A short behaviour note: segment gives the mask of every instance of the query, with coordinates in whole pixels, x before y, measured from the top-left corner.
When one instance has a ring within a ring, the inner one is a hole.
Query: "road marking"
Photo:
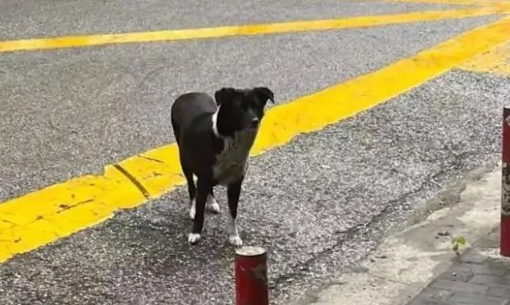
[[[86,36],[75,36],[4,41],[0,41],[0,53],[12,52],[85,47],[117,44],[140,43],[219,38],[224,37],[266,35],[271,34],[311,31],[321,31],[339,29],[358,28],[417,22],[421,22],[484,16],[500,13],[504,13],[507,11],[497,8],[483,8],[472,9],[416,12],[386,15],[353,17],[337,19],[304,21],[236,26],[176,30],[111,34],[102,34]]]
[[[460,66],[461,69],[469,71],[478,72],[484,72],[491,73],[502,76],[510,76],[510,45],[506,45],[480,55]]]
[[[14,255],[32,250],[112,217],[115,211],[139,206],[151,198],[155,198],[185,182],[180,172],[177,146],[173,143],[127,159],[115,165],[106,166],[104,176],[85,176],[52,186],[16,199],[0,204],[0,262],[7,260]],[[505,17],[499,21],[477,28],[408,58],[400,60],[384,68],[285,104],[270,109],[262,123],[260,132],[250,156],[259,155],[270,149],[286,144],[293,138],[301,134],[316,131],[382,103],[454,68],[477,55],[481,54],[510,41],[510,17]],[[136,179],[138,185],[143,186],[144,196],[139,187],[132,183],[131,179]],[[118,169],[129,173],[129,178]]]
[[[385,2],[393,2],[414,3],[433,4],[456,5],[472,7],[476,7],[488,9],[494,9],[500,12],[505,13],[510,13],[510,1],[505,1],[483,0],[374,0],[372,1]]]
[[[471,6],[496,7],[504,9],[508,9],[510,6],[510,2],[506,1],[482,0],[377,0],[375,1],[394,2],[419,3],[436,4],[454,5]]]

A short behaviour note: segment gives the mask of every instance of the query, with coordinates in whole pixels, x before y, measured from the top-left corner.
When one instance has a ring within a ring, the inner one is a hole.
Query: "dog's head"
[[[215,93],[216,102],[219,108],[217,116],[216,126],[219,134],[227,136],[230,136],[237,132],[248,129],[257,130],[264,115],[264,108],[268,100],[274,103],[274,95],[272,91],[265,87],[256,87],[252,89],[245,89],[223,88],[219,90]]]

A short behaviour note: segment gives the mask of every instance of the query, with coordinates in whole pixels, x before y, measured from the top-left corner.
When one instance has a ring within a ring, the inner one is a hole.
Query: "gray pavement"
[[[475,169],[465,174],[463,178],[454,180],[427,202],[424,209],[415,209],[405,219],[396,220],[405,228],[392,231],[378,241],[378,247],[363,259],[346,268],[342,272],[328,280],[327,284],[316,290],[307,292],[307,296],[300,301],[287,303],[294,305],[333,305],[346,304],[369,305],[406,305],[423,290],[432,281],[457,261],[457,256],[452,247],[451,238],[463,236],[468,243],[459,249],[460,254],[487,237],[500,217],[501,193],[501,166],[488,166]],[[501,257],[491,249],[483,254],[501,261]],[[480,305],[485,303],[474,303]]]
[[[499,227],[497,227],[490,234],[479,241],[454,264],[435,279],[412,300],[407,305],[438,305],[461,304],[506,305],[510,304],[510,260],[499,256]]]
[[[383,67],[400,58],[409,56],[465,31],[494,19],[489,17],[429,23],[424,23],[354,30],[218,40],[117,46],[72,50],[63,50],[28,53],[0,54],[0,85],[0,116],[1,152],[4,157],[0,162],[0,201],[84,174],[101,172],[104,166],[173,141],[170,125],[170,106],[176,96],[187,91],[200,90],[212,93],[221,86],[243,86],[266,85],[273,89],[279,104]]]
[[[183,1],[173,0],[141,0],[107,1],[98,0],[84,1],[78,0],[56,1],[31,1],[1,0],[0,5],[0,39],[19,39],[41,37],[83,34],[112,33],[204,27],[288,21],[313,19],[339,18],[347,16],[386,14],[426,10],[438,10],[451,8],[451,5],[437,4],[417,4],[365,1],[355,1],[319,0],[277,1],[267,0],[255,1],[233,0],[229,1],[215,0],[206,2],[198,0]]]
[[[370,253],[386,233],[404,220],[409,213],[421,207],[446,184],[462,177],[464,173],[480,166],[496,162],[499,150],[499,112],[510,88],[507,79],[454,71],[388,103],[314,134],[300,137],[288,145],[253,160],[240,209],[241,235],[247,244],[262,245],[270,250],[271,297],[276,305],[304,296],[303,292],[325,285],[331,277]],[[185,190],[181,188],[138,209],[121,213],[113,219],[93,229],[87,230],[42,249],[19,257],[0,266],[0,290],[3,304],[69,304],[78,302],[83,304],[231,304],[233,294],[232,279],[232,250],[225,242],[225,214],[207,217],[203,243],[197,247],[188,246],[185,238],[189,223],[187,219]],[[224,194],[219,192],[219,201],[224,202]]]
[[[172,141],[169,123],[170,107],[173,98],[183,91],[200,90],[211,92],[222,85],[245,86],[264,84],[273,88],[280,103],[382,67],[495,18],[476,18],[460,20],[330,32],[122,46],[0,55],[0,127],[2,160],[0,164],[0,201],[82,174],[100,172],[103,166]],[[370,253],[384,235],[404,221],[411,212],[420,209],[445,186],[476,167],[493,165],[498,160],[500,107],[507,101],[510,84],[507,78],[457,71],[453,71],[381,106],[316,133],[297,138],[289,144],[252,160],[240,208],[240,233],[246,243],[269,248],[271,297],[275,305],[305,297],[305,292],[326,285],[332,277]],[[180,188],[140,208],[124,212],[102,224],[0,265],[0,304],[233,304],[232,249],[226,243],[225,214],[207,217],[203,242],[196,247],[187,246],[186,235],[190,224],[187,219],[185,190]],[[329,18],[341,15],[361,15],[431,8],[423,5],[335,1],[312,1],[305,4],[243,1],[228,5],[201,6],[196,2],[186,3],[156,1],[128,2],[62,2],[0,1],[0,34],[12,38],[62,34],[179,28],[302,18]],[[218,192],[220,204],[225,202],[225,193]],[[168,15],[169,6],[180,14]]]

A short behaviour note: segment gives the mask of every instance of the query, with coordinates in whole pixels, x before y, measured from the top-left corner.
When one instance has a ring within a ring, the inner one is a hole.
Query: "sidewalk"
[[[510,305],[510,259],[502,258],[499,254],[499,223],[501,206],[501,166],[496,166],[488,171],[475,171],[458,184],[447,187],[445,191],[432,200],[426,208],[429,212],[419,220],[404,230],[391,235],[382,241],[374,253],[349,270],[342,271],[339,277],[332,279],[328,285],[306,295],[302,300],[291,305],[341,305],[345,304],[368,305],[428,305],[465,304],[482,305],[503,304]],[[468,243],[460,249],[460,260],[452,249],[452,241],[453,237],[464,237]]]
[[[495,228],[489,235],[481,239],[447,270],[441,274],[435,279],[411,301],[408,305],[456,304],[503,305],[510,305],[510,258],[504,258],[499,255],[499,228]]]

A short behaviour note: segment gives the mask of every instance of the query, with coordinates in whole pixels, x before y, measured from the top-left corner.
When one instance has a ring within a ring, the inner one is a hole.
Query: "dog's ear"
[[[257,87],[253,89],[253,90],[263,104],[264,107],[268,99],[269,100],[274,104],[274,94],[271,90],[266,87]]]
[[[225,102],[232,99],[234,96],[236,92],[237,91],[233,88],[221,88],[221,89],[215,92],[215,99],[218,106],[219,106]]]

